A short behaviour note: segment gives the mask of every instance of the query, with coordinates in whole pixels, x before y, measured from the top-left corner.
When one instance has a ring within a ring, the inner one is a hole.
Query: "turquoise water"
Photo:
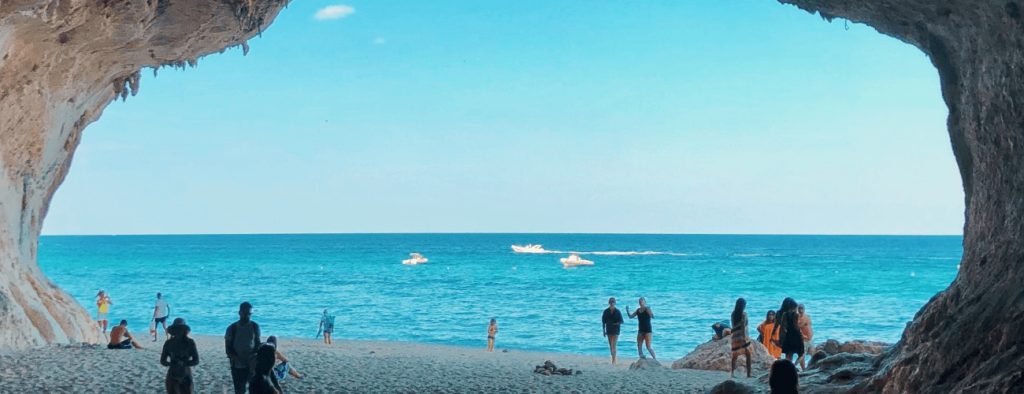
[[[172,304],[172,317],[187,317],[194,333],[220,335],[237,316],[237,306],[242,300],[255,304],[254,320],[262,324],[265,335],[313,337],[323,308],[337,315],[335,338],[395,340],[484,347],[489,318],[496,318],[499,325],[497,348],[607,355],[607,344],[601,334],[600,315],[610,295],[619,298],[619,308],[636,308],[638,296],[645,296],[654,313],[654,347],[661,359],[676,359],[710,338],[712,322],[728,318],[737,297],[746,297],[752,327],[762,320],[767,309],[777,309],[787,295],[806,305],[818,338],[865,339],[895,342],[920,307],[955,278],[962,253],[962,236],[842,236],[623,235],[504,234],[329,234],[319,235],[61,236],[41,236],[38,261],[45,273],[95,315],[94,295],[102,288],[112,295],[111,320],[127,319],[133,332],[146,332],[157,291]],[[513,254],[510,244],[542,243],[547,250],[593,252],[658,252],[645,254],[584,254],[595,266],[564,269],[558,260],[568,254]],[[620,346],[630,354],[637,324],[635,319],[624,324]],[[405,266],[399,262],[418,251],[431,261],[425,265]]]

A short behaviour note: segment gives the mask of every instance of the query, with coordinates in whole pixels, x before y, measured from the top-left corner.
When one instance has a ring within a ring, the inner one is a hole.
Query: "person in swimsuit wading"
[[[650,307],[646,306],[645,298],[641,297],[639,299],[640,307],[633,313],[629,313],[629,306],[627,305],[626,310],[627,314],[631,319],[635,317],[638,318],[638,329],[637,342],[638,354],[641,359],[645,358],[643,351],[643,346],[646,342],[646,347],[652,358],[656,360],[656,356],[651,344],[652,338],[652,332],[651,319],[654,315]]]
[[[617,348],[617,339],[620,333],[620,327],[623,321],[621,313],[615,306],[616,301],[614,297],[611,297],[608,302],[609,306],[604,310],[602,318],[603,334],[608,340],[613,365],[616,364]]]

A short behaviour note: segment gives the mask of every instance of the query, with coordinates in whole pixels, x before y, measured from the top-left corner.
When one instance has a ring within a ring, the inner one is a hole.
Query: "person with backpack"
[[[231,364],[231,373],[235,394],[245,394],[247,382],[253,374],[252,363],[255,354],[261,344],[259,324],[251,320],[252,306],[249,302],[242,302],[239,307],[239,320],[231,324],[227,329],[225,337],[225,350]]]
[[[332,332],[333,332],[335,316],[333,315],[329,315],[327,310],[324,310],[321,318],[318,330],[323,332],[325,344],[332,345],[331,336]]]

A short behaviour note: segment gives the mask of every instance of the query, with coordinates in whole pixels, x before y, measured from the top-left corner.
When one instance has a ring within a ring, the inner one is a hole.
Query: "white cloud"
[[[374,45],[375,44],[385,44],[386,42],[385,38],[379,37],[373,40]]]
[[[355,12],[355,9],[353,7],[344,5],[332,5],[323,8],[316,12],[315,18],[319,20],[338,19],[349,15]]]

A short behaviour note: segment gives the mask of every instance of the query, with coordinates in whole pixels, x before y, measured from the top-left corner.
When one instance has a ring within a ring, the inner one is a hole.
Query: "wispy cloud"
[[[350,15],[356,11],[353,7],[345,5],[332,5],[323,8],[316,12],[314,17],[319,20],[338,19]]]
[[[385,44],[386,42],[385,38],[379,37],[373,40],[374,45],[375,44]]]

